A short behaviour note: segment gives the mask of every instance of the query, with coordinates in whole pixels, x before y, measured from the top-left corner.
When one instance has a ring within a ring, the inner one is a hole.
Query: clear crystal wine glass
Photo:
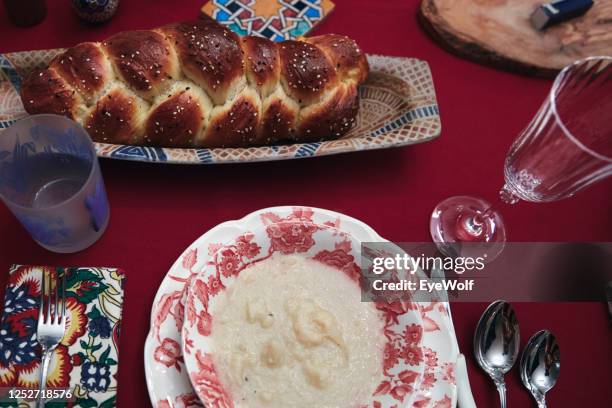
[[[535,117],[510,147],[504,166],[505,184],[500,192],[500,198],[505,203],[514,204],[521,200],[536,202],[548,202],[570,197],[592,184],[612,174],[612,56],[599,56],[577,61],[563,69],[556,78],[549,94]],[[432,214],[430,228],[432,238],[442,252],[451,256],[486,256],[490,261],[500,253],[506,240],[506,228],[500,214],[485,200],[467,196],[449,197],[437,205]]]

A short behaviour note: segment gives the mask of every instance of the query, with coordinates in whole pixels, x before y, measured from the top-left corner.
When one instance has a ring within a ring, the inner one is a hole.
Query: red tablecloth
[[[0,206],[0,271],[7,271],[11,263],[118,266],[128,271],[122,334],[118,399],[120,407],[149,406],[143,367],[143,345],[149,326],[149,315],[154,294],[168,268],[185,247],[205,231],[222,221],[239,218],[262,207],[290,204],[309,205],[338,211],[365,221],[387,239],[399,241],[427,241],[429,214],[436,203],[450,195],[471,194],[494,200],[503,181],[502,165],[508,146],[535,113],[551,85],[550,81],[528,78],[487,68],[455,57],[438,48],[422,31],[414,18],[418,1],[335,0],[337,8],[316,32],[339,32],[355,38],[366,52],[420,58],[428,61],[432,70],[442,119],[442,136],[433,142],[405,148],[294,161],[238,165],[200,166],[155,165],[103,160],[102,166],[111,206],[111,222],[103,238],[90,249],[73,255],[54,255],[37,246],[4,206]],[[548,328],[557,334],[562,352],[562,373],[556,388],[549,395],[551,407],[602,407],[612,405],[610,374],[612,359],[612,333],[603,304],[531,304],[515,304],[524,341],[540,328]],[[120,30],[150,28],[169,22],[197,17],[201,1],[123,0],[116,16],[108,24],[93,27],[82,24],[72,12],[68,1],[47,1],[49,12],[43,24],[24,30],[10,25],[4,11],[0,11],[0,52],[70,46],[84,40],[100,40]],[[612,180],[607,180],[574,198],[551,204],[522,204],[501,207],[508,226],[510,241],[612,241]],[[453,304],[453,314],[461,348],[467,356],[470,379],[477,404],[482,407],[497,406],[497,396],[490,380],[474,364],[471,349],[473,329],[485,304]],[[530,398],[520,382],[517,368],[507,377],[511,407],[531,407]],[[7,275],[0,273],[1,287]]]

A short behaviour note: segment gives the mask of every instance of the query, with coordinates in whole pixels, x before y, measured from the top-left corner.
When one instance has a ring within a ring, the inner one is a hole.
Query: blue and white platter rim
[[[419,59],[368,54],[371,71],[367,82],[360,87],[360,110],[355,128],[341,139],[309,143],[300,143],[242,148],[170,148],[94,143],[99,157],[114,159],[158,163],[195,164],[220,164],[297,159],[404,146],[430,141],[439,136],[441,131],[440,119],[431,72],[427,63]],[[61,49],[0,54],[0,131],[27,114],[23,109],[19,96],[21,78],[34,68],[45,65],[56,55],[64,50]]]

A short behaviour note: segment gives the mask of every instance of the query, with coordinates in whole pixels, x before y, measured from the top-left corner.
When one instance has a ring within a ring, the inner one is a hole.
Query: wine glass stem
[[[481,213],[470,216],[465,217],[462,221],[462,227],[469,235],[474,237],[478,237],[482,235],[486,226],[484,220],[488,219],[494,211],[494,207],[490,206]]]
[[[506,408],[506,389],[505,385],[503,381],[496,384],[496,387],[499,394],[500,400],[500,407],[502,408]]]
[[[472,237],[478,237],[482,234],[483,230],[483,224],[481,219],[477,216],[468,216],[463,220],[462,225],[463,229]]]
[[[544,393],[539,395],[540,396],[536,396],[536,400],[538,407],[539,408],[547,408],[547,406]]]

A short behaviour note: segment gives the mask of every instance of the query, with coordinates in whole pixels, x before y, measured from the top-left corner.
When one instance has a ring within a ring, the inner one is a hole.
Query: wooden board
[[[419,20],[436,41],[448,50],[468,59],[505,69],[538,76],[553,77],[560,69],[578,59],[596,55],[612,55],[612,0],[596,0],[594,6],[584,15],[552,27],[541,32],[534,29],[529,22],[530,15],[544,0],[422,0],[419,12]]]

